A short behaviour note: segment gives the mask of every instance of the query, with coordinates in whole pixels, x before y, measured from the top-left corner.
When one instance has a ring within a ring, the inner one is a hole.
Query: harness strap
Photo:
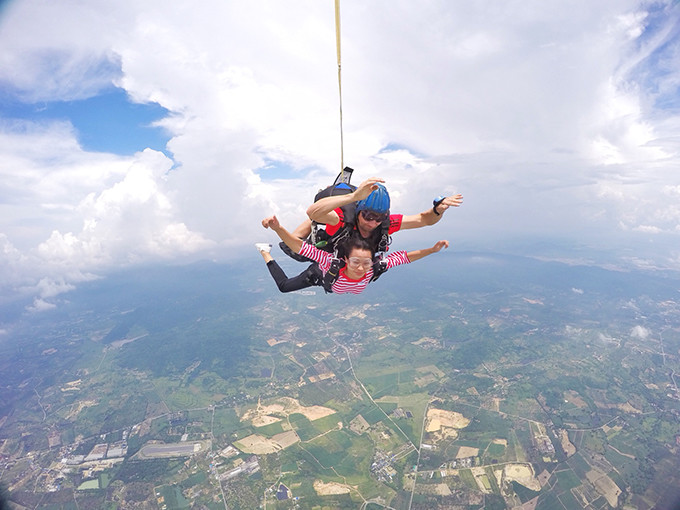
[[[340,268],[344,267],[344,260],[334,257],[331,262],[330,268],[326,273],[323,278],[323,286],[326,293],[332,293],[332,286],[339,277]]]
[[[381,231],[380,236],[376,250],[378,252],[387,252],[388,248],[392,241],[390,234],[389,236],[390,221],[389,217],[384,221],[383,221],[380,227]]]
[[[388,270],[387,263],[381,255],[377,255],[374,259],[373,268],[373,275],[371,279],[371,283],[372,282],[376,281],[382,274]]]

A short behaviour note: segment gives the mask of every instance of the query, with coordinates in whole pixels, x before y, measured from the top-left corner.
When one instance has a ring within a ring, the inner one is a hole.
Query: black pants
[[[313,286],[323,285],[322,277],[322,273],[317,263],[311,264],[307,269],[295,277],[289,278],[275,260],[267,261],[267,266],[277,286],[282,293],[292,292]]]

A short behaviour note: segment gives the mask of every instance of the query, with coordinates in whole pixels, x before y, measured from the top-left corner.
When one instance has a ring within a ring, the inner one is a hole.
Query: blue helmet
[[[364,199],[357,202],[356,209],[357,213],[363,210],[373,211],[381,214],[385,214],[389,213],[390,205],[390,198],[385,186],[379,183],[376,183],[377,189],[373,190],[369,196]]]

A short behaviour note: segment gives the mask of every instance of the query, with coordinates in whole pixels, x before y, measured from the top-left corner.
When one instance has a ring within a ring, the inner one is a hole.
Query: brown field
[[[521,506],[521,510],[534,510],[537,506],[538,501],[539,497],[536,497],[531,500],[526,502],[525,504]]]
[[[585,474],[588,479],[607,500],[610,506],[615,508],[618,503],[618,498],[621,493],[621,491],[609,476],[597,470],[591,470]]]
[[[439,345],[439,341],[437,339],[429,337],[422,337],[422,338],[416,341],[410,342],[414,345],[419,346],[425,344],[432,346],[436,346]]]
[[[599,407],[608,409],[615,408],[625,412],[636,414],[640,414],[642,411],[634,407],[628,402],[622,404],[618,404],[606,403],[599,401],[595,401],[596,406]]]
[[[473,447],[461,446],[456,456],[456,459],[459,459],[471,457],[475,457],[479,454],[479,449]]]
[[[577,392],[570,390],[564,393],[565,400],[579,408],[585,408],[589,405],[581,398]]]
[[[528,488],[535,491],[540,491],[541,485],[535,476],[532,466],[529,464],[507,464],[504,469],[505,480],[510,481],[515,481]]]
[[[471,422],[461,414],[456,412],[443,410],[434,408],[430,408],[427,413],[427,417],[426,432],[434,432],[439,431],[443,428],[448,428],[461,429],[467,426]]]
[[[484,493],[491,493],[491,487],[490,482],[486,473],[485,468],[481,467],[472,467],[471,471],[474,477],[480,491]]]
[[[295,399],[287,397],[282,397],[268,405],[261,405],[259,402],[257,407],[246,412],[241,416],[241,421],[251,421],[254,426],[259,427],[273,423],[289,416],[294,413],[302,414],[312,421],[334,414],[336,410],[321,406],[303,406]]]
[[[433,365],[419,367],[415,370],[420,374],[416,376],[414,382],[418,387],[422,387],[439,380],[446,376],[440,369]],[[423,340],[416,342],[412,343],[417,344]]]
[[[427,411],[426,432],[431,435],[431,440],[435,443],[448,438],[458,438],[458,429],[462,429],[469,424],[469,420],[459,413],[432,408]]]
[[[549,481],[551,475],[548,471],[544,469],[537,477],[538,480],[541,486],[545,486]]]
[[[570,442],[567,431],[563,429],[559,429],[559,438],[563,449],[568,458],[576,452],[576,447]]]
[[[259,455],[263,455],[278,452],[300,441],[295,431],[290,430],[276,435],[271,438],[267,438],[258,434],[248,436],[233,443],[238,449],[245,453],[249,453]]]
[[[370,427],[369,423],[365,420],[361,414],[359,414],[350,422],[349,427],[351,431],[355,433],[360,435],[367,431]]]
[[[313,383],[333,378],[335,377],[335,374],[331,372],[326,372],[322,374],[320,374],[317,376],[309,376],[309,381]]]
[[[313,486],[318,495],[322,496],[329,495],[334,495],[345,494],[350,493],[352,489],[350,486],[342,484],[335,482],[330,482],[326,483],[320,480],[314,480]]]
[[[96,406],[99,402],[92,400],[82,400],[75,403],[71,405],[71,408],[68,414],[66,415],[65,420],[69,420],[75,417],[85,408],[90,407]]]
[[[446,483],[440,483],[435,486],[436,488],[436,494],[440,496],[450,496],[452,493],[449,487]]]

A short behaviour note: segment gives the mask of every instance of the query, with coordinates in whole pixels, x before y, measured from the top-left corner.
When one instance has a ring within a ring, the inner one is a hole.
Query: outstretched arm
[[[438,252],[443,248],[448,248],[449,244],[448,240],[439,240],[434,246],[430,248],[411,251],[407,252],[407,255],[410,261],[413,262],[431,254]]]
[[[437,206],[421,213],[414,215],[403,216],[401,226],[401,230],[410,229],[433,225],[441,220],[444,212],[450,207],[459,207],[462,203],[464,197],[460,194],[456,194],[447,197]],[[435,213],[435,208],[437,213]]]
[[[371,192],[377,188],[376,184],[385,182],[378,178],[370,178],[360,184],[355,191],[349,194],[325,197],[312,204],[307,211],[308,217],[313,221],[330,225],[336,225],[339,221],[339,217],[335,210],[340,207],[363,199],[369,196]]]
[[[297,253],[301,250],[303,241],[289,232],[281,225],[275,215],[262,220],[262,224],[264,228],[271,228],[290,249]]]

